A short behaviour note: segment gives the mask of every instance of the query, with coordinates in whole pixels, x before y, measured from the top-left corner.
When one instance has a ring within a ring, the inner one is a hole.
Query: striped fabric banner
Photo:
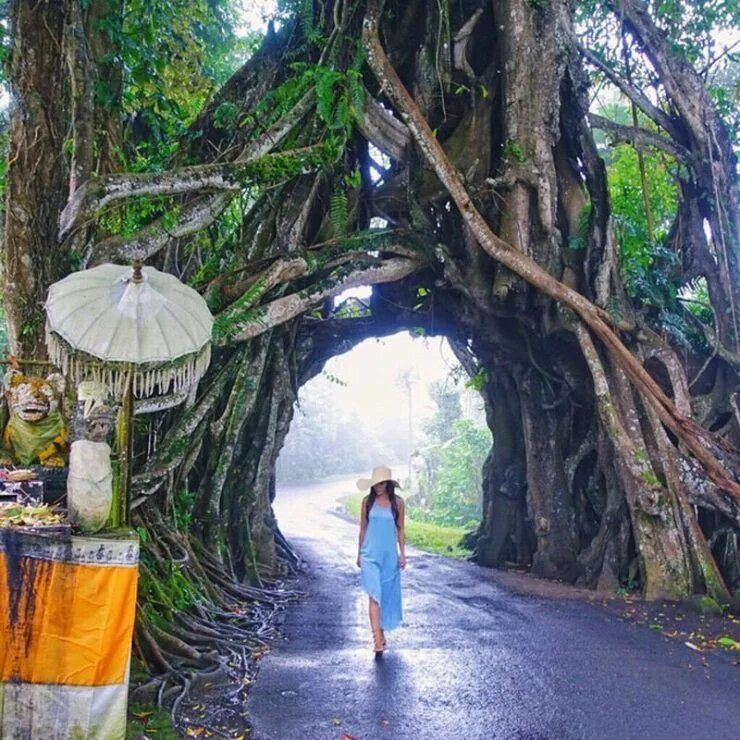
[[[123,738],[125,733],[128,672],[135,613],[139,550],[137,538],[73,537],[12,528],[0,529],[0,738]]]

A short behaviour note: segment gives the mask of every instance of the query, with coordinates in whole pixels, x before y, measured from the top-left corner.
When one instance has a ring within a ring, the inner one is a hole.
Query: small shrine
[[[0,641],[0,737],[53,737],[61,716],[87,718],[81,734],[113,738],[124,734],[131,644],[136,610],[139,541],[129,522],[134,416],[179,405],[194,392],[209,363],[212,317],[201,296],[175,278],[136,261],[133,266],[105,265],[72,274],[50,287],[46,305],[48,362],[7,359],[0,398],[0,632],[8,638]]]

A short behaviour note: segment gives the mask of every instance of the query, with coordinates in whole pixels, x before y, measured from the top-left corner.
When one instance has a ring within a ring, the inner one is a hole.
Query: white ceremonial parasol
[[[132,267],[107,264],[72,274],[51,286],[45,306],[47,315],[46,342],[50,360],[77,384],[84,380],[101,381],[112,395],[120,400],[116,437],[119,471],[111,512],[111,524],[116,527],[128,524],[130,480],[132,459],[132,419],[134,412],[134,397],[142,398],[171,391],[175,403],[182,402],[188,390],[195,388],[210,363],[210,343],[213,318],[203,298],[193,289],[183,284],[175,277],[143,265],[137,259]]]
[[[47,315],[47,344],[50,360],[77,384],[86,377],[102,381],[114,395],[121,397],[127,381],[132,382],[133,395],[140,398],[172,391],[177,394],[197,384],[210,363],[210,343],[213,318],[204,300],[196,291],[180,282],[176,277],[136,262],[133,267],[107,264],[72,274],[51,286],[45,306]]]

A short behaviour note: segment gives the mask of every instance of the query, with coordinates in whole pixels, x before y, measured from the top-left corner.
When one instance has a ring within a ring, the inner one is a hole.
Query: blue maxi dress
[[[382,507],[375,502],[370,510],[368,524],[360,552],[360,580],[362,588],[368,595],[379,603],[381,612],[381,629],[392,630],[402,622],[402,611],[400,569],[397,547],[397,531],[391,506]]]

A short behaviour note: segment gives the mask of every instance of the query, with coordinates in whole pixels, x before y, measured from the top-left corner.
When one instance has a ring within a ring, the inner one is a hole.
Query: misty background
[[[391,336],[366,340],[348,352],[330,359],[321,373],[300,388],[294,418],[277,462],[277,485],[314,482],[339,474],[368,476],[375,465],[387,464],[404,487],[403,493],[413,517],[441,524],[468,525],[480,519],[481,467],[492,445],[492,436],[486,425],[482,399],[444,338],[417,337],[406,331]]]

